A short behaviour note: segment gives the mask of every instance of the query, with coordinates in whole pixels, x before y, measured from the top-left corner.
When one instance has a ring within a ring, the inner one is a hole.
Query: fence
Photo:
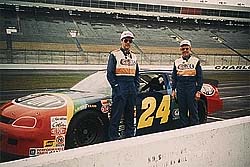
[[[48,51],[40,50],[6,50],[2,49],[0,52],[0,63],[3,64],[74,64],[98,64],[102,65],[103,64],[107,64],[108,56],[109,53],[105,52],[92,52],[70,51],[56,51],[46,50]],[[201,65],[249,65],[250,62],[237,55],[198,55],[201,61]],[[180,56],[174,53],[170,54],[162,53],[158,53],[156,54],[153,53],[149,54],[138,54],[138,61],[140,64],[151,65],[168,65],[173,64],[174,60]],[[250,56],[247,56],[248,60]]]

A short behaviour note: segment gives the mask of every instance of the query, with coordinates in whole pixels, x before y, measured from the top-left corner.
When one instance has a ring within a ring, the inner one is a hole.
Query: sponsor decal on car
[[[204,95],[209,96],[213,96],[215,92],[215,91],[214,87],[208,84],[203,84],[201,91]]]
[[[97,108],[97,105],[93,104],[89,104],[88,103],[87,108]]]
[[[47,148],[30,148],[29,151],[29,155],[32,156],[36,156],[45,154],[49,154],[62,151],[65,149],[62,147],[49,147]]]
[[[55,147],[56,145],[55,140],[44,140],[44,147]]]
[[[108,100],[101,100],[101,104],[102,104],[101,108],[101,112],[104,113],[108,113],[111,109],[111,102]]]
[[[56,136],[56,140],[55,138],[56,142],[56,146],[58,147],[61,146],[59,147],[64,147],[65,143],[65,136]]]
[[[51,129],[56,128],[66,128],[67,126],[67,117],[65,116],[53,116],[55,117],[51,117]]]
[[[66,128],[52,128],[51,131],[51,136],[65,135],[66,135]]]
[[[87,104],[79,105],[75,104],[75,109],[74,113],[78,112],[79,111],[83,110],[87,108]]]

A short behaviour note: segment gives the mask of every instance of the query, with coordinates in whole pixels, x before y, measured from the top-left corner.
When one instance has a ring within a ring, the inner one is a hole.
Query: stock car
[[[82,80],[70,89],[57,90],[41,93],[37,93],[14,99],[6,103],[0,107],[0,149],[1,153],[23,157],[34,156],[56,152],[68,149],[107,141],[107,133],[109,122],[110,111],[112,106],[111,89],[106,78],[106,71],[99,71]],[[161,71],[145,70],[140,72],[140,91],[137,97],[135,111],[135,135],[141,135],[178,128],[179,119],[178,100],[172,99],[171,94],[171,73],[167,71]],[[207,114],[221,110],[223,106],[216,84],[204,83],[202,89],[202,96],[198,103],[199,109],[199,115],[201,123],[206,122]],[[123,120],[121,120],[119,129],[120,137],[123,138],[124,127]],[[152,81],[159,81],[158,83]]]

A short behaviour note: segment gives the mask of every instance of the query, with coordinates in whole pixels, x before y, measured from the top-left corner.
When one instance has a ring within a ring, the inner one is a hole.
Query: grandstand
[[[108,5],[104,8],[100,3],[97,7],[87,7],[91,1],[82,1],[79,3],[65,4],[72,1],[36,1],[30,0],[30,2],[5,0],[0,5],[0,63],[42,63],[65,64],[106,64],[108,52],[120,46],[119,35],[124,30],[130,30],[135,34],[136,38],[132,49],[139,55],[139,63],[144,64],[172,64],[175,59],[179,56],[179,49],[178,44],[181,39],[188,39],[192,41],[193,49],[193,54],[199,57],[202,61],[203,65],[219,65],[224,64],[233,65],[237,64],[245,65],[249,65],[250,45],[250,13],[249,7],[228,7],[227,14],[218,16],[214,15],[209,17],[202,12],[198,15],[192,10],[191,14],[185,11],[189,5],[183,6],[186,8],[181,8],[180,4],[171,2],[175,13],[163,13],[164,5],[157,3],[152,6],[154,10],[148,13],[149,5],[147,11],[143,11],[138,4],[138,12],[133,6],[136,2],[131,2],[123,3],[122,10],[117,1],[111,13]],[[198,5],[196,10],[201,9],[211,10],[215,13],[221,10],[217,5]],[[37,2],[47,2],[45,3],[35,3]],[[124,11],[125,4],[127,8]],[[179,10],[180,14],[176,13]],[[238,14],[235,15],[236,10]]]

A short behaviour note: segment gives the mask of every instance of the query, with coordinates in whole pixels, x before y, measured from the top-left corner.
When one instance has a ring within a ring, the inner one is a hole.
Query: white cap
[[[120,41],[121,40],[124,38],[129,37],[133,39],[134,37],[133,33],[129,31],[123,31],[120,37]]]
[[[184,40],[180,42],[180,46],[187,45],[191,47],[191,42],[188,40]]]

